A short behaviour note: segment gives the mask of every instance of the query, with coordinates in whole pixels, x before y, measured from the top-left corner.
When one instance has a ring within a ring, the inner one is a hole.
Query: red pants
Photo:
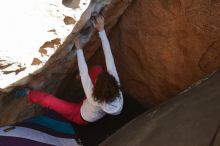
[[[34,90],[33,90],[29,92],[28,98],[31,103],[36,103],[53,110],[62,115],[66,118],[75,123],[82,125],[88,123],[81,117],[80,110],[80,109],[83,103],[83,101],[80,103],[74,103],[65,101],[54,96],[50,94],[49,94]],[[95,81],[98,75],[102,72],[102,68],[99,66],[94,66],[89,70],[89,74],[91,78],[93,85],[95,85]]]

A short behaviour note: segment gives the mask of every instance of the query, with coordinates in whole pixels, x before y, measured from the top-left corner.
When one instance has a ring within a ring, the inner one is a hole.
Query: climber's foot
[[[30,91],[30,89],[28,88],[20,88],[22,89],[17,89],[15,93],[15,96],[18,97],[23,97],[27,96]]]

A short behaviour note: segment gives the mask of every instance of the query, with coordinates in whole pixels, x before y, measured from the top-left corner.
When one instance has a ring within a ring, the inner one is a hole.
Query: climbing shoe
[[[22,88],[24,89],[20,89],[16,90],[15,94],[17,98],[18,97],[23,97],[27,96],[29,89],[27,88]]]

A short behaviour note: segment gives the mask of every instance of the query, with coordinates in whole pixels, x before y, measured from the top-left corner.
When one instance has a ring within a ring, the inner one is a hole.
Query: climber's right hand
[[[99,32],[104,31],[104,17],[100,14],[96,16],[94,20],[93,18],[92,20],[93,25]]]

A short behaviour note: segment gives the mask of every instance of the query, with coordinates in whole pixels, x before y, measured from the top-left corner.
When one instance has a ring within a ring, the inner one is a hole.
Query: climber
[[[75,123],[82,125],[91,122],[95,122],[103,117],[107,114],[116,115],[120,114],[123,107],[123,96],[120,90],[120,86],[118,74],[115,65],[109,42],[105,32],[104,25],[104,17],[98,14],[92,22],[94,27],[98,30],[99,34],[103,48],[106,63],[107,71],[104,71],[100,66],[96,66],[92,67],[89,71],[85,60],[81,44],[79,39],[77,37],[74,41],[76,48],[79,71],[83,88],[85,93],[85,97],[83,101],[79,103],[71,103],[57,98],[52,95],[38,91],[34,90],[26,89],[22,89],[17,91],[17,96],[24,96],[28,95],[28,100],[32,103],[36,103],[53,110],[61,114],[68,119]]]

